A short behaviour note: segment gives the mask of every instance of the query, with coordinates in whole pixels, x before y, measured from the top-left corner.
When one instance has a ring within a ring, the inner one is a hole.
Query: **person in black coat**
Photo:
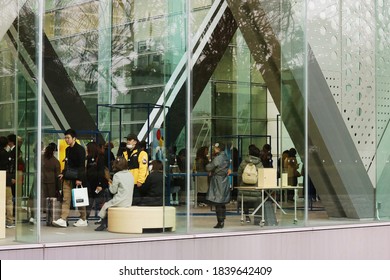
[[[12,194],[11,195],[12,195],[11,200],[12,198],[12,207],[10,206],[10,194],[6,195],[6,209],[8,209],[8,213],[12,210],[12,214],[9,214],[9,216],[7,216],[6,226],[7,228],[11,228],[15,227],[15,223],[13,222],[15,215],[15,203],[16,179],[17,166],[16,149],[17,138],[15,134],[11,134],[7,136],[8,141],[9,153],[8,172],[7,179],[7,186],[11,186],[10,187],[10,189],[6,188],[6,192],[10,191],[11,189]],[[8,184],[9,182],[11,184],[9,185]]]
[[[87,220],[91,213],[92,208],[99,211],[104,202],[104,194],[108,186],[108,181],[105,175],[105,168],[104,155],[99,150],[99,145],[95,142],[90,142],[86,145],[87,149],[86,177],[87,181],[85,185],[88,187],[89,204],[86,208],[87,214]]]
[[[163,176],[164,176],[163,171],[163,163],[159,160],[153,160],[150,165],[152,168],[150,173],[147,177],[145,181],[140,188],[141,199],[138,205],[149,206],[163,206],[163,181],[164,183]]]
[[[11,187],[12,185],[12,180],[13,176],[10,172],[15,169],[14,166],[10,165],[14,163],[10,161],[10,153],[6,150],[8,145],[8,141],[7,137],[1,136],[0,139],[0,170],[6,171],[6,227],[9,228],[15,227],[14,222],[14,216],[13,211],[14,213],[13,196]]]
[[[4,136],[0,136],[0,170],[7,171],[8,171],[9,155],[9,154],[6,149],[8,142],[7,138]],[[8,178],[9,176],[7,178],[7,186],[10,186],[10,179]]]
[[[115,156],[113,152],[112,151],[114,147],[113,143],[111,142],[106,142],[104,146],[104,163],[106,167],[108,167],[109,170],[112,171],[112,164],[115,159]]]
[[[86,181],[85,174],[85,167],[86,151],[81,145],[77,143],[76,135],[76,131],[72,129],[69,129],[64,132],[65,137],[65,141],[68,146],[65,150],[65,168],[59,176],[59,179],[63,182],[62,189],[63,199],[62,203],[61,216],[58,220],[52,222],[52,226],[67,228],[67,220],[70,213],[70,209],[72,198],[72,190],[75,186],[79,185],[83,185]],[[75,223],[73,225],[77,227],[81,227],[88,226],[86,209],[85,205],[81,207],[77,207],[80,213],[80,219]]]

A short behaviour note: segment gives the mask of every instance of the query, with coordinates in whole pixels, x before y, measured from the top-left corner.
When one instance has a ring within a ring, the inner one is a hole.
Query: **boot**
[[[219,217],[217,217],[217,221],[218,221],[216,225],[215,224],[214,228],[223,228],[224,226],[224,219]]]
[[[223,228],[224,226],[224,222],[219,222],[213,227],[216,228]]]
[[[216,205],[216,212],[217,220],[218,222],[216,226],[213,227],[216,228],[222,228],[224,227],[225,213],[223,206],[218,205],[217,207]]]
[[[107,229],[108,222],[107,220],[107,216],[105,219],[104,217],[101,221],[101,225],[100,223],[99,227],[96,228],[95,231],[103,231]]]

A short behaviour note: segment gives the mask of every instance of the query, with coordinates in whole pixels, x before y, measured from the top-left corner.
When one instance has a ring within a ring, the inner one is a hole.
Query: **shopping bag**
[[[79,185],[72,189],[72,203],[74,207],[87,206],[89,205],[88,189],[83,187],[82,185]]]

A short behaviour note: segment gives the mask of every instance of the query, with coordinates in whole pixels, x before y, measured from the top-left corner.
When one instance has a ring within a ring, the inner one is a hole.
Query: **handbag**
[[[107,202],[113,198],[113,194],[110,192],[109,188],[108,188],[104,189],[104,190],[103,194],[105,202]]]
[[[77,185],[76,187],[72,189],[72,203],[74,207],[88,206],[89,204],[88,189],[83,187],[82,185]]]
[[[65,169],[63,174],[63,178],[67,180],[74,180],[78,179],[78,170],[77,168],[73,168],[68,166],[68,160],[69,156],[68,155],[68,151],[66,151],[66,156],[65,160],[66,162]]]
[[[64,179],[70,180],[74,180],[78,179],[78,169],[74,168],[67,167],[64,172]]]

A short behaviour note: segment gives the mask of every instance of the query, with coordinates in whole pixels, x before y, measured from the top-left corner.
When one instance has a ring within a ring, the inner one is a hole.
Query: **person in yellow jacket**
[[[139,141],[136,134],[130,134],[126,137],[127,141],[126,148],[121,155],[127,160],[129,170],[132,174],[134,178],[134,186],[133,201],[132,205],[137,205],[140,201],[140,194],[139,189],[145,181],[148,175],[148,155],[145,151],[141,149],[139,145]]]

